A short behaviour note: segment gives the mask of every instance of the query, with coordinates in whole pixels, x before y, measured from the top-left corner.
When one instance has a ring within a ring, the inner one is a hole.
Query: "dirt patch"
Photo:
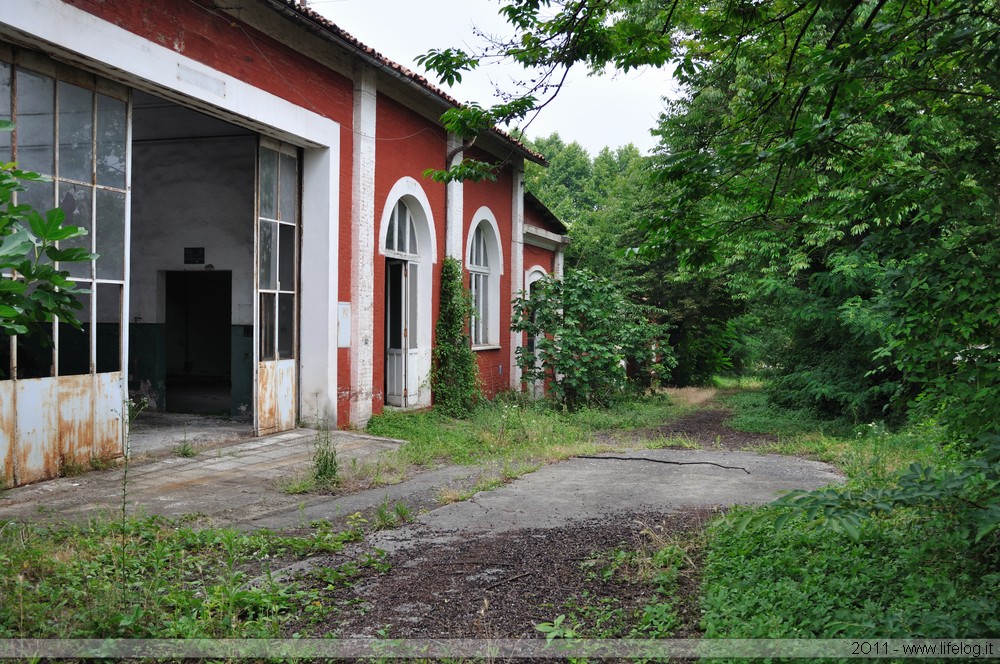
[[[623,442],[648,440],[652,438],[678,438],[683,443],[706,449],[753,450],[777,441],[778,437],[768,434],[753,434],[735,430],[725,423],[732,418],[732,412],[724,408],[710,406],[685,415],[662,426],[623,433],[613,434],[614,438]]]
[[[664,534],[696,542],[707,523],[720,511],[711,505],[662,514],[623,514],[601,522],[576,523],[563,528],[525,529],[499,536],[484,536],[401,551],[362,569],[350,582],[331,589],[324,568],[334,568],[344,561],[338,556],[316,561],[320,567],[300,577],[300,582],[324,591],[324,603],[345,607],[320,625],[293,625],[289,633],[301,630],[344,637],[442,638],[538,638],[544,636],[534,627],[563,613],[588,635],[608,638],[628,636],[644,606],[656,599],[654,584],[621,561],[616,568],[615,553],[647,549]],[[681,625],[674,634],[679,638],[698,635],[696,601],[700,552],[690,548],[678,585]]]

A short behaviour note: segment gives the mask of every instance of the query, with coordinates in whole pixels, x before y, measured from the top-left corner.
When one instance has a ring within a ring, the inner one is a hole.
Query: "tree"
[[[576,143],[567,144],[554,135],[528,143],[532,148],[542,153],[550,163],[550,168],[533,167],[528,170],[527,187],[561,218],[570,222],[569,235],[572,240],[566,251],[567,264],[579,269],[585,269],[613,283],[628,300],[638,306],[653,307],[660,322],[668,324],[668,343],[676,354],[677,363],[670,376],[670,383],[676,385],[704,384],[720,373],[732,369],[736,336],[732,321],[743,312],[743,304],[735,300],[722,278],[680,274],[677,259],[668,253],[636,253],[643,240],[643,224],[658,213],[658,199],[662,198],[662,186],[649,177],[649,161],[632,144],[615,149],[605,148],[591,161]]]
[[[652,310],[629,303],[612,283],[585,270],[570,270],[562,280],[547,276],[533,285],[530,298],[516,300],[513,330],[527,333],[535,345],[518,348],[518,362],[526,381],[547,381],[550,395],[569,410],[585,406],[607,406],[630,385],[626,367],[632,366],[637,375],[665,379],[674,363],[672,352],[663,342],[663,328],[651,319]]]

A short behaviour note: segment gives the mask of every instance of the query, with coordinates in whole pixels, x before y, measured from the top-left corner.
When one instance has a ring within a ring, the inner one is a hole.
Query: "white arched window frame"
[[[469,234],[466,255],[466,267],[470,275],[470,288],[473,308],[470,330],[471,341],[474,348],[494,348],[500,346],[500,278],[503,273],[503,256],[499,241],[500,235],[496,218],[488,208],[482,207],[474,215]]]

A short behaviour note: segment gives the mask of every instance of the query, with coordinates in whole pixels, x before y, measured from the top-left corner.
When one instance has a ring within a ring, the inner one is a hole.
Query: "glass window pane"
[[[83,305],[83,309],[76,312],[76,316],[82,324],[82,330],[77,330],[65,323],[59,323],[58,358],[58,372],[61,376],[89,374],[91,370],[90,363],[91,354],[90,333],[91,327],[90,318],[91,294],[77,295],[77,300]],[[89,284],[82,284],[81,287],[90,288]]]
[[[407,348],[412,349],[418,348],[417,322],[418,324],[418,292],[417,265],[411,262],[408,266],[407,282],[408,286],[408,305],[407,336]]]
[[[275,295],[270,293],[260,293],[260,300],[259,322],[260,330],[260,361],[275,360],[276,329],[275,308]]]
[[[391,349],[402,349],[402,328],[401,315],[403,296],[402,264],[397,261],[392,261],[387,266],[388,275],[387,280],[387,293],[386,297],[387,305],[386,315],[387,323],[388,342],[387,346]]]
[[[117,284],[111,284],[101,283],[96,286],[97,305],[96,348],[96,369],[97,373],[121,371],[122,295],[123,286]]]
[[[41,213],[43,213],[56,207],[55,202],[55,186],[54,182],[45,182],[28,181],[21,183],[25,186],[25,191],[17,192],[17,198],[18,204],[28,205]]]
[[[52,335],[52,326],[48,324],[43,324],[39,332],[32,331],[28,336],[17,336],[17,378],[22,379],[48,377],[53,376],[53,350],[51,341]]]
[[[11,95],[11,67],[6,63],[0,61],[0,119],[5,120],[12,120]],[[0,160],[5,162],[11,159],[10,149],[11,145],[11,131],[0,131]],[[6,370],[0,361],[0,377],[6,376]],[[3,345],[4,339],[0,339],[0,345]]]
[[[259,289],[272,290],[277,289],[277,243],[278,239],[275,222],[261,220],[259,230]]]
[[[282,153],[279,158],[280,162],[279,169],[279,201],[278,219],[292,223],[297,223],[298,213],[297,204],[298,178],[296,157]]]
[[[127,106],[124,101],[97,94],[97,134],[96,141],[97,149],[96,172],[98,185],[125,188],[126,179]]]
[[[275,219],[277,215],[277,170],[278,156],[275,151],[261,147],[259,161],[259,196],[260,216]]]
[[[294,349],[295,345],[294,330],[295,298],[294,294],[283,294],[278,295],[278,355],[280,359],[290,359],[295,357]]]
[[[101,279],[111,279],[120,280],[124,279],[125,231],[125,193],[99,189],[97,193],[95,234],[96,251],[99,255],[96,264],[97,277]]]
[[[408,225],[408,230],[407,234],[408,240],[408,252],[415,255],[418,254],[417,245],[417,241],[414,223],[411,216],[407,213]]]
[[[387,230],[386,245],[386,249],[394,251],[397,250],[396,243],[396,230],[398,214],[398,208],[396,208],[391,216]]]
[[[295,291],[295,227],[285,224],[281,224],[277,227],[279,232],[278,281],[277,289],[285,291]]]
[[[17,91],[16,125],[17,160],[21,168],[50,175],[54,175],[54,79],[22,70],[18,70],[16,75]]]
[[[62,182],[59,182],[59,193],[60,201],[59,206],[65,214],[65,224],[80,227],[88,230],[88,234],[60,242],[60,248],[79,247],[92,251],[92,221],[91,212],[94,187]],[[60,267],[68,271],[73,278],[91,279],[91,261],[63,263]]]
[[[58,133],[59,137],[58,165],[59,177],[81,181],[89,183],[93,182],[93,92],[59,80],[57,86],[59,113]]]

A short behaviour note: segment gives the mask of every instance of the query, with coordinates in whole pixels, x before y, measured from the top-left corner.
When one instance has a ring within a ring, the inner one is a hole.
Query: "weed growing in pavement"
[[[346,543],[363,537],[355,528],[337,532],[326,522],[317,523],[307,536],[285,536],[263,531],[247,533],[229,529],[195,529],[182,520],[173,521],[156,517],[128,518],[124,520],[101,518],[84,525],[42,525],[7,523],[0,525],[0,597],[0,638],[270,638],[281,635],[281,626],[310,606],[309,614],[321,618],[322,606],[315,606],[317,590],[308,590],[292,580],[273,580],[267,570],[298,558],[340,551]],[[130,582],[125,606],[121,602],[120,581],[123,576]],[[127,556],[119,556],[123,535]]]
[[[339,473],[340,467],[335,446],[332,439],[332,435],[329,429],[320,429],[315,438],[315,448],[313,458],[313,477],[317,485],[324,488],[336,486],[340,480]]]
[[[184,440],[175,447],[174,451],[177,456],[184,458],[192,458],[197,455],[197,452],[188,440]]]

